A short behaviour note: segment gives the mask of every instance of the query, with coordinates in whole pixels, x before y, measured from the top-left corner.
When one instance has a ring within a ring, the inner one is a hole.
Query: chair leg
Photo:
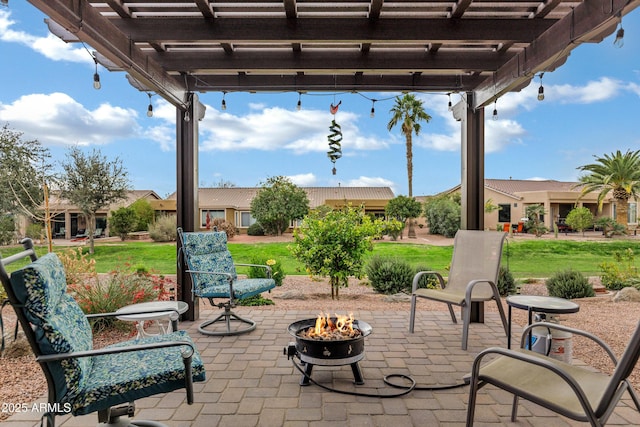
[[[252,320],[243,318],[234,313],[228,305],[225,307],[225,311],[214,319],[205,321],[198,326],[198,331],[203,334],[213,336],[224,336],[237,335],[253,331],[256,327],[256,323]],[[225,329],[219,331],[213,330],[207,330],[204,328],[222,321],[225,325]],[[246,328],[233,330],[231,326],[232,321],[243,323],[249,325]]]
[[[457,324],[457,319],[455,313],[451,304],[446,304],[448,305],[448,309],[451,317],[454,324]]]
[[[415,317],[417,297],[418,296],[412,295],[411,299],[410,316],[409,328],[409,332],[412,333],[414,332],[415,318]]]
[[[626,380],[628,391],[631,396],[632,400],[634,403],[638,411],[640,412],[640,401],[635,391],[632,386],[628,380]]]
[[[513,398],[512,409],[511,416],[511,420],[512,422],[516,422],[517,417],[518,405],[519,401],[519,397],[516,395],[514,395]]]
[[[462,350],[467,350],[468,339],[469,327],[471,316],[471,306],[467,305],[462,308],[463,323],[463,327],[462,344],[461,346]]]
[[[475,408],[477,393],[479,388],[477,376],[476,377],[477,373],[471,376],[470,385],[467,413],[466,427],[473,427],[474,422]]]

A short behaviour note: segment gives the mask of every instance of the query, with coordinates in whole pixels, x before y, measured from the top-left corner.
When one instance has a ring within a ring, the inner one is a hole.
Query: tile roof
[[[325,204],[326,200],[338,200],[342,199],[353,200],[368,200],[391,199],[395,197],[392,190],[388,187],[300,187],[306,191],[309,198],[311,209]],[[241,209],[249,209],[251,201],[260,188],[254,187],[233,187],[229,188],[200,188],[198,194],[200,207],[204,208],[209,207],[213,207]],[[176,193],[172,193],[167,199],[176,199]]]

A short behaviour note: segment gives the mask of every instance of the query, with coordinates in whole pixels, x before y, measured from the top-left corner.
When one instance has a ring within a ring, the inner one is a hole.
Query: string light
[[[93,78],[93,85],[94,89],[99,90],[101,87],[100,77],[98,73],[98,63],[97,58],[93,55],[92,55],[95,65],[95,70]]]
[[[494,102],[494,108],[492,116],[492,119],[495,121],[499,120],[498,119],[497,102],[497,98]]]
[[[223,97],[221,103],[221,110],[226,110],[227,107],[226,106],[225,95],[226,97],[226,92],[223,92]]]
[[[299,96],[299,98],[297,102],[296,109],[298,111],[302,110],[301,109],[301,94],[302,93],[298,92]]]
[[[451,111],[452,109],[451,93],[449,93],[447,94],[448,98],[448,110]]]
[[[538,101],[543,101],[545,97],[544,92],[544,88],[542,84],[542,78],[544,74],[545,73],[541,73],[539,74],[540,82],[540,86],[538,89],[538,93],[537,97]]]
[[[153,96],[149,91],[147,94],[149,98],[149,104],[147,110],[147,116],[149,117],[153,117],[153,106],[151,101],[151,97]]]
[[[370,112],[370,117],[373,118],[375,117],[375,102],[377,101],[376,99],[372,99],[372,106]]]

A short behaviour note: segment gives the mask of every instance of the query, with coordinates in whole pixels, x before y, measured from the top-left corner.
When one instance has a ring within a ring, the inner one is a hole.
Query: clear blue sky
[[[122,72],[110,72],[99,66],[102,90],[93,89],[94,60],[81,44],[67,44],[50,34],[39,11],[25,1],[10,1],[9,7],[0,7],[0,123],[24,134],[23,139],[36,139],[51,150],[55,160],[63,160],[69,147],[75,145],[87,150],[97,146],[108,158],[120,157],[129,172],[132,188],[154,190],[163,197],[175,191],[175,108],[157,96],[153,96],[154,116],[147,118],[148,95],[131,87]],[[297,93],[260,94],[228,93],[226,97],[227,110],[221,111],[222,93],[199,94],[207,108],[204,120],[200,124],[200,186],[213,186],[222,179],[238,186],[256,186],[269,177],[285,174],[300,186],[390,186],[396,195],[408,193],[404,138],[398,128],[387,131],[394,93],[337,94],[315,93],[302,96],[302,110],[296,111]],[[613,47],[613,35],[598,44],[584,44],[576,48],[562,67],[544,74],[545,101],[537,102],[538,77],[525,90],[503,96],[497,103],[498,121],[491,120],[493,107],[486,108],[486,178],[577,180],[578,166],[593,162],[593,155],[640,149],[640,10],[636,10],[624,17],[625,39],[624,48]],[[447,109],[447,94],[418,94],[432,119],[414,139],[414,195],[436,194],[460,183],[460,125]],[[326,154],[331,116],[328,105],[342,100],[336,119],[343,129],[343,158],[337,161],[337,175],[331,175],[332,165]],[[376,99],[374,119],[370,117],[371,100]],[[451,100],[455,103],[461,98],[454,93]]]

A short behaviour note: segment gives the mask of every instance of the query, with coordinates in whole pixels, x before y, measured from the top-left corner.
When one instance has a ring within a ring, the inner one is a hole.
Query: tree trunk
[[[405,130],[406,142],[406,157],[407,163],[408,185],[408,197],[412,197],[412,177],[413,173],[412,152],[412,129]]]
[[[623,225],[627,230],[628,226],[628,217],[627,219],[628,211],[628,199],[616,199],[616,223]]]
[[[95,218],[95,214],[93,214],[87,217],[87,229],[89,244],[89,252],[90,254],[94,254],[94,242],[95,222],[96,224]]]

